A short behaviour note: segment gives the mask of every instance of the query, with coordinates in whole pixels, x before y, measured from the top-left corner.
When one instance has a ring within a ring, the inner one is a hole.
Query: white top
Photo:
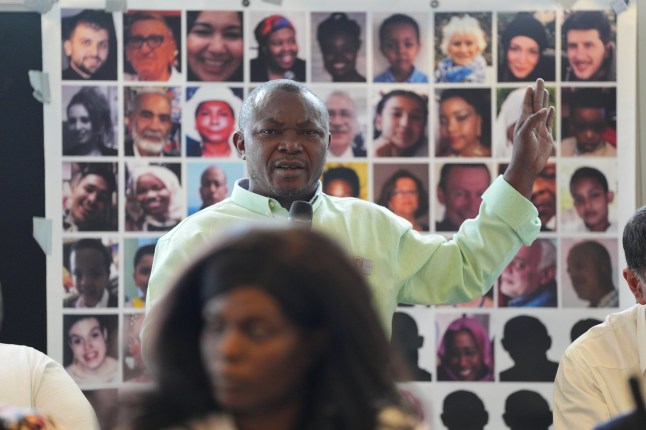
[[[632,376],[639,376],[642,382],[642,392],[644,392],[646,364],[646,318],[646,306],[635,305],[626,310],[608,315],[603,323],[590,329],[568,347],[560,363],[554,386],[554,429],[589,429],[618,415],[632,411],[636,407],[627,380]]]
[[[39,351],[27,346],[4,344],[0,343],[0,403],[23,408],[36,408],[39,412],[52,416],[67,429],[87,430],[100,429],[93,408],[74,381],[60,364]]]

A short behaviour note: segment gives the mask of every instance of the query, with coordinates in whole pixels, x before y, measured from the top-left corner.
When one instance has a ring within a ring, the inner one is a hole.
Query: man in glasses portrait
[[[569,102],[569,115],[568,119],[570,136],[563,139],[561,145],[561,156],[579,156],[612,157],[616,156],[616,147],[608,140],[614,138],[614,129],[611,125],[611,121],[614,114],[614,92],[608,91],[611,89],[593,88],[578,88],[570,93]]]
[[[125,39],[126,71],[123,79],[133,81],[181,81],[181,75],[178,69],[179,63],[179,53],[177,44],[166,16],[152,12],[133,12],[126,15]],[[128,73],[128,66],[130,67],[132,73]]]

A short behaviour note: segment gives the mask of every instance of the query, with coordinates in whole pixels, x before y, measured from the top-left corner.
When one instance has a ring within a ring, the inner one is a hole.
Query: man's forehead
[[[568,31],[566,36],[568,41],[572,39],[582,40],[580,39],[588,40],[601,40],[599,30],[592,28],[588,29],[573,29]]]
[[[170,29],[165,23],[160,20],[151,18],[152,19],[147,19],[139,20],[133,23],[130,28],[130,36],[137,35],[159,34],[170,33]]]
[[[79,23],[75,28],[72,34],[72,39],[79,38],[86,38],[90,37],[104,40],[108,40],[108,31],[105,29],[85,23]]]
[[[297,113],[303,118],[300,122],[318,122],[324,113],[322,107],[313,94],[296,91],[289,91],[281,89],[274,89],[260,92],[256,97],[253,111],[256,121],[269,121],[282,122],[282,118],[286,115]]]
[[[162,94],[156,93],[144,93],[139,96],[139,106],[140,110],[144,109],[161,108],[170,112],[171,107],[170,102],[166,96]]]

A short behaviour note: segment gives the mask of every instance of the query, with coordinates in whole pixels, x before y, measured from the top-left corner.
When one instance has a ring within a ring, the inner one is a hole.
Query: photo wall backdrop
[[[557,113],[553,133],[558,145],[548,165],[537,179],[532,196],[544,227],[534,245],[522,248],[486,296],[460,306],[400,306],[393,320],[393,341],[413,370],[414,380],[401,386],[417,399],[420,413],[432,428],[441,428],[464,418],[464,410],[489,412],[485,428],[504,428],[503,413],[525,417],[517,405],[531,402],[548,417],[552,408],[552,383],[561,355],[576,333],[633,302],[620,274],[625,263],[620,242],[622,225],[634,209],[636,4],[620,14],[609,8],[563,10],[550,1],[482,2],[476,9],[466,1],[440,2],[435,7],[410,1],[395,7],[362,0],[349,7],[333,0],[321,6],[286,0],[281,7],[270,2],[190,1],[180,2],[129,2],[129,11],[109,13],[93,2],[63,1],[44,17],[44,68],[50,75],[52,103],[45,107],[48,215],[53,220],[52,249],[48,259],[48,341],[50,354],[62,362],[95,404],[105,428],[115,419],[109,408],[119,394],[149,380],[140,357],[139,335],[155,241],[188,215],[226,198],[246,171],[231,141],[242,99],[261,81],[284,78],[305,82],[328,106],[332,139],[322,183],[325,193],[371,200],[408,219],[417,231],[451,237],[463,220],[476,215],[482,193],[511,160],[513,126],[518,115],[524,89],[539,77],[544,78]],[[566,30],[576,20],[599,22],[597,50],[589,51]],[[483,420],[484,414],[473,412],[468,418]]]

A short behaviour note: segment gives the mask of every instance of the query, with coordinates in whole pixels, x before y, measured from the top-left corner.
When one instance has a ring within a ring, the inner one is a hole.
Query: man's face
[[[78,71],[82,74],[86,74],[88,78],[99,70],[105,62],[109,54],[109,36],[107,30],[103,29],[96,29],[82,23],[76,26],[69,39],[64,42],[65,55],[69,57],[72,68]]]
[[[152,268],[153,260],[153,254],[144,254],[139,260],[134,268],[133,279],[136,286],[141,292],[145,298],[147,292],[148,284]]]
[[[348,35],[344,33],[338,33],[327,38],[321,47],[325,69],[329,72],[334,81],[342,81],[348,75],[354,72],[359,47],[359,43]]]
[[[589,253],[582,248],[572,248],[567,257],[567,272],[571,280],[572,285],[578,297],[582,300],[591,301],[598,297],[600,293],[604,289],[601,283],[603,279],[597,266],[598,262],[594,259],[590,257]]]
[[[591,231],[606,231],[609,225],[608,214],[608,205],[613,202],[614,193],[610,191],[606,192],[598,181],[592,178],[582,178],[575,182],[570,188],[574,206],[579,216],[584,222],[587,228]]]
[[[446,190],[442,190],[439,186],[437,190],[439,202],[445,205],[445,218],[458,228],[466,219],[474,218],[478,213],[480,205],[482,201],[482,195],[489,185],[489,176],[486,169],[479,167],[470,167],[454,166],[449,172],[446,183]]]
[[[581,30],[572,30],[568,31],[566,38],[568,61],[578,79],[583,80],[589,80],[597,73],[604,61],[609,56],[609,45],[603,43],[599,36],[599,31],[595,29]]]
[[[90,248],[83,248],[73,252],[71,256],[71,268],[77,290],[85,302],[86,307],[95,307],[102,297],[109,282],[109,274],[106,268],[103,255],[99,250]]]
[[[287,28],[283,28],[274,32],[273,32],[268,36],[267,43],[266,52],[271,68],[285,71],[289,70],[293,67],[296,60],[299,48],[296,42],[295,34],[294,30]]]
[[[138,105],[131,115],[131,132],[134,143],[141,155],[146,156],[160,156],[168,140],[172,126],[171,117],[171,107],[170,103],[166,97],[160,94],[150,93],[152,94],[143,94],[138,97]]]
[[[170,75],[170,71],[176,59],[176,46],[172,33],[169,29],[162,21],[151,19],[137,21],[133,24],[130,30],[129,41],[126,45],[126,55],[128,60],[137,74],[139,79],[145,81],[165,81],[169,79]],[[162,42],[157,47],[151,47],[151,43],[155,44],[155,40]],[[139,47],[134,46],[136,42],[143,41]]]
[[[210,167],[201,175],[201,183],[199,191],[204,207],[210,206],[223,200],[227,196],[228,190],[224,171],[216,167]]]
[[[330,131],[332,138],[330,148],[330,152],[338,156],[342,154],[351,146],[354,139],[358,132],[358,124],[356,118],[356,110],[353,102],[347,97],[340,94],[334,94],[326,100],[326,105],[330,118]]]
[[[110,200],[110,192],[108,184],[103,177],[94,174],[90,174],[78,180],[80,181],[72,187],[70,213],[75,223],[80,226],[91,226],[104,220]]]
[[[604,108],[586,107],[578,107],[573,110],[571,121],[579,151],[583,153],[589,153],[594,151],[604,145],[603,135],[607,127],[606,117]]]
[[[536,177],[532,190],[531,201],[537,209],[542,224],[545,225],[556,215],[556,192],[555,169],[555,164],[548,164],[538,177]]]
[[[532,246],[522,246],[516,255],[504,270],[501,276],[500,291],[507,296],[511,298],[515,298],[528,295],[538,289],[542,283],[541,275],[538,269],[541,257],[541,244],[536,240]]]
[[[330,141],[330,135],[323,111],[312,95],[278,89],[258,94],[256,105],[246,129],[233,135],[237,150],[246,160],[249,177],[249,188],[252,192],[277,199],[283,205],[294,200],[309,200],[315,191],[322,172],[327,148]]]

